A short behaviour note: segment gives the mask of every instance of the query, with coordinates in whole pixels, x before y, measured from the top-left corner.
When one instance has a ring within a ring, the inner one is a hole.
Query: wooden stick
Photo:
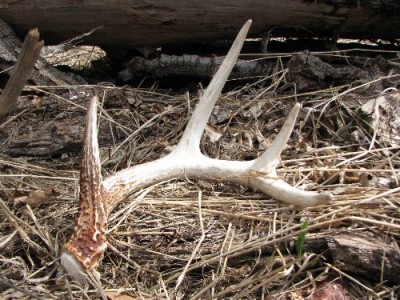
[[[16,105],[19,96],[25,84],[28,79],[37,60],[44,43],[43,41],[39,41],[40,35],[38,29],[34,29],[29,31],[24,41],[18,60],[10,77],[0,98],[0,123],[9,114]]]

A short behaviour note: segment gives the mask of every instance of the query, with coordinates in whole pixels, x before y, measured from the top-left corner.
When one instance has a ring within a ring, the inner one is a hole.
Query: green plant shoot
[[[306,233],[307,232],[302,232],[297,239],[296,248],[298,257],[302,257],[304,248],[304,244]],[[306,229],[308,226],[308,220],[305,220],[301,227],[302,230]]]

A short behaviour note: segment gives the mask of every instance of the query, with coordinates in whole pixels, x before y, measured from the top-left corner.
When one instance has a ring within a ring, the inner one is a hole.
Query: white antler
[[[97,142],[96,119],[96,108],[97,96],[92,99],[87,112],[87,125],[81,170],[80,214],[76,223],[74,232],[68,243],[64,246],[61,261],[68,272],[76,281],[86,282],[85,269],[95,269],[102,258],[106,247],[105,235],[107,218],[113,207],[123,199],[134,192],[159,182],[174,179],[193,179],[220,180],[237,183],[253,187],[286,203],[301,207],[315,206],[327,203],[331,200],[331,195],[301,190],[291,186],[277,178],[275,168],[279,161],[279,157],[287,142],[293,129],[300,107],[297,103],[289,114],[280,132],[270,147],[257,159],[250,161],[230,161],[213,159],[203,155],[200,151],[200,140],[209,117],[225,83],[236,61],[252,21],[248,20],[240,31],[224,61],[200,100],[175,150],[168,155],[157,160],[139,165],[120,171],[101,182],[100,165]]]

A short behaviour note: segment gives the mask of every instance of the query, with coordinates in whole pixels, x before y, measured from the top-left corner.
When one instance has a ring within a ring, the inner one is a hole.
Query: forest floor
[[[100,75],[94,63],[90,68],[88,57],[95,58],[91,47],[85,55],[77,51],[56,54],[61,61],[49,60],[59,66],[63,61],[78,62],[86,71],[80,73],[87,83],[79,85],[28,85],[9,119],[0,128],[0,299],[11,299],[243,299],[395,299],[400,296],[400,51],[378,50],[355,49],[344,51],[269,53],[251,54],[251,60],[275,66],[266,75],[230,81],[218,101],[201,142],[202,151],[211,157],[229,160],[248,160],[258,157],[268,146],[281,127],[288,112],[295,103],[302,103],[302,109],[277,171],[285,181],[302,189],[332,193],[333,199],[329,205],[304,209],[288,206],[253,189],[217,182],[172,180],[141,191],[120,203],[110,214],[105,256],[99,268],[100,283],[83,287],[68,278],[60,265],[61,248],[71,235],[78,209],[80,152],[83,136],[85,109],[93,94],[99,95],[99,138],[103,177],[130,166],[157,159],[177,143],[207,81],[197,81],[185,90],[185,85],[180,84],[167,89],[163,80],[144,79],[139,83],[119,85],[108,77]],[[102,52],[95,52],[96,58],[102,57]]]

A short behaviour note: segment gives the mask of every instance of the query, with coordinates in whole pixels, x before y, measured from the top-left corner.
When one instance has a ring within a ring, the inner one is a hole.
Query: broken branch
[[[27,35],[21,49],[18,60],[10,77],[0,98],[0,123],[15,106],[19,96],[25,84],[28,79],[37,60],[44,43],[43,41],[39,41],[40,35],[37,29],[32,29]]]

